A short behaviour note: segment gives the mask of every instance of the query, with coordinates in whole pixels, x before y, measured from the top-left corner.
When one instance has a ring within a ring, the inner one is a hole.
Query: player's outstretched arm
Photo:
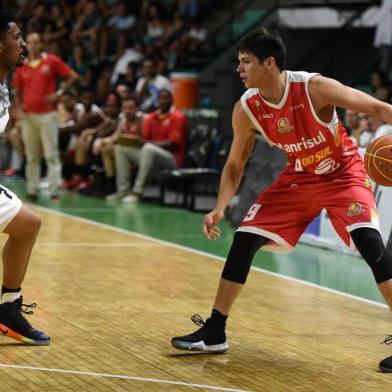
[[[316,76],[311,79],[309,86],[309,91],[313,104],[318,106],[318,108],[323,108],[327,106],[335,106],[356,111],[362,113],[370,114],[381,119],[390,124],[392,124],[392,105],[374,98],[368,94],[347,86],[335,80],[321,76]]]
[[[220,181],[220,185],[216,205],[213,211],[205,216],[203,226],[203,231],[207,239],[216,239],[220,234],[220,229],[215,225],[223,219],[225,210],[229,202],[237,191],[242,177],[245,165],[251,154],[255,143],[255,132],[248,116],[244,111],[240,102],[237,102],[234,108],[232,117],[233,135],[233,140],[228,158],[223,169]]]

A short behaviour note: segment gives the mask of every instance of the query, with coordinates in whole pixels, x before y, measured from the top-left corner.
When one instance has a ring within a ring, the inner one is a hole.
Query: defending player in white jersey
[[[50,343],[50,338],[47,334],[32,327],[22,313],[32,314],[32,310],[26,310],[33,305],[22,304],[23,298],[20,293],[22,285],[32,250],[41,226],[41,219],[27,207],[23,205],[20,199],[11,191],[0,185],[0,230],[9,235],[2,254],[3,264],[3,278],[0,305],[0,334],[31,344],[40,345],[46,345]],[[21,33],[12,16],[7,11],[0,11],[0,132],[4,132],[9,117],[8,110],[10,103],[6,80],[8,72],[17,66],[21,66],[26,55],[26,44],[22,37]]]

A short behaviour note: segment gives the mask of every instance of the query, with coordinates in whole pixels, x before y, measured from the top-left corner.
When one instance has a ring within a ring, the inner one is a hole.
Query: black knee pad
[[[265,237],[256,234],[244,232],[236,232],[222,273],[221,277],[227,280],[242,284],[244,284],[246,280],[255,254],[258,249],[269,241],[269,239]]]
[[[359,228],[351,231],[351,237],[356,247],[361,255],[371,268],[377,283],[381,283],[390,279],[392,279],[392,257],[385,247],[381,235],[377,230],[370,228]]]

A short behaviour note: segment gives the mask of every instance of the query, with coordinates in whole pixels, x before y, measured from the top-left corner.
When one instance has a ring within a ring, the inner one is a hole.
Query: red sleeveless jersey
[[[308,81],[317,74],[311,73],[286,71],[287,79],[284,93],[280,103],[274,104],[266,101],[261,95],[258,89],[254,88],[248,89],[241,98],[242,105],[257,130],[261,132],[270,145],[283,149],[288,155],[288,167],[284,170],[285,174],[309,174],[316,177],[320,180],[320,175],[324,179],[336,177],[341,171],[353,166],[366,177],[365,171],[362,160],[334,110],[332,120],[328,123],[321,121],[317,116],[310,100],[308,89]]]

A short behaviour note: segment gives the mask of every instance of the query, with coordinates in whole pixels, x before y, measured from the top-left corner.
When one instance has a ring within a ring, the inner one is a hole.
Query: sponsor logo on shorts
[[[349,204],[347,215],[350,217],[356,216],[361,214],[366,211],[364,209],[363,211],[361,204],[358,202],[353,202]]]
[[[283,118],[279,118],[278,123],[278,127],[277,131],[280,133],[285,133],[290,132],[293,130],[293,126],[291,125],[289,121],[286,117],[281,117]]]

